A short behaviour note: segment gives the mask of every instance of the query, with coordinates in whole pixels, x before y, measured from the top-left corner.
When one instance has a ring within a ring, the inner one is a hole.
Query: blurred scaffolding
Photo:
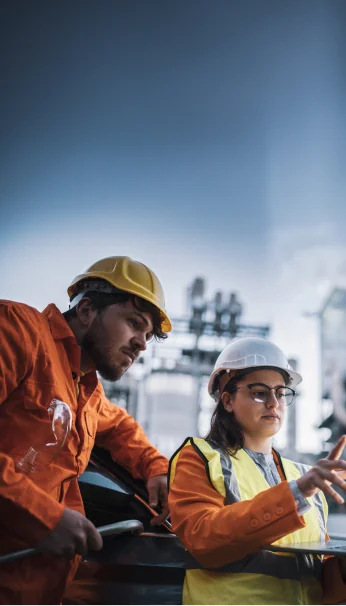
[[[242,322],[243,307],[235,292],[227,293],[219,291],[209,300],[206,294],[206,284],[204,278],[196,277],[187,292],[187,314],[183,317],[173,319],[174,330],[167,341],[160,343],[154,342],[150,348],[121,380],[115,383],[103,382],[108,398],[127,409],[140,422],[150,439],[164,454],[171,455],[187,435],[202,435],[207,432],[214,403],[207,393],[207,381],[217,357],[225,345],[234,337],[249,335],[267,337],[269,333],[269,325],[249,325]]]
[[[328,429],[324,439],[324,450],[329,451],[331,447],[346,430],[346,289],[340,288],[334,288],[318,315],[320,322],[321,364],[322,422],[319,428]]]
[[[300,461],[312,464],[318,459],[326,456],[342,434],[346,433],[346,288],[334,287],[326,299],[320,311],[307,313],[306,316],[315,316],[319,322],[320,344],[321,407],[320,416],[322,420],[319,426],[322,436],[321,453],[315,454],[306,453],[304,457],[300,456]],[[326,494],[329,507],[329,520],[328,524],[329,532],[340,533],[346,533],[346,524],[345,505],[339,505]],[[344,496],[339,488],[334,486],[335,490]],[[345,460],[345,451],[341,456]]]

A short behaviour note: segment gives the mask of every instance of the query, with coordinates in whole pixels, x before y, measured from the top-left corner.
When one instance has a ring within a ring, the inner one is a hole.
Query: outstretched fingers
[[[321,490],[332,497],[336,501],[340,504],[344,503],[344,498],[330,485],[332,484],[339,487],[342,491],[346,492],[346,482],[343,481],[334,470],[330,470],[326,469],[320,467],[319,469],[315,471],[314,478],[314,485]]]
[[[342,435],[335,446],[332,449],[326,459],[330,459],[335,460],[340,459],[341,456],[346,445],[346,435]]]

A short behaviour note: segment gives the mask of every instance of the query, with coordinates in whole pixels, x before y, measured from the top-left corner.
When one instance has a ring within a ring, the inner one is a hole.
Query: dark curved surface
[[[151,536],[126,534],[104,537],[104,548],[99,552],[90,552],[80,566],[75,579],[64,600],[63,604],[182,604],[182,588],[185,572],[185,554],[183,545],[166,527],[150,527],[151,512],[135,495],[147,502],[148,496],[144,482],[133,478],[126,470],[112,460],[108,452],[95,447],[87,471],[78,479],[87,516],[97,526],[102,526],[123,520],[139,520],[143,525],[145,531],[157,535]]]

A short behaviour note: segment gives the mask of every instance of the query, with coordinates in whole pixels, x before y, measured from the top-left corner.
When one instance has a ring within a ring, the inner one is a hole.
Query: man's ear
[[[232,401],[233,399],[231,394],[227,392],[224,392],[221,396],[221,398],[224,408],[227,412],[233,412],[233,405]]]
[[[78,303],[76,307],[77,316],[83,328],[87,328],[90,326],[94,319],[97,314],[97,310],[94,307],[91,299],[87,297],[83,297]]]

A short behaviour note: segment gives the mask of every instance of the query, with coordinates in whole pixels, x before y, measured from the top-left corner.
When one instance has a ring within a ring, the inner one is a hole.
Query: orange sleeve
[[[10,395],[17,387],[22,380],[30,373],[34,363],[34,355],[36,347],[37,335],[35,336],[35,331],[30,329],[23,316],[14,308],[4,302],[0,302],[0,404],[3,404]]]
[[[287,480],[260,493],[253,499],[229,505],[224,505],[224,498],[213,488],[207,476],[204,462],[191,446],[186,446],[180,453],[176,468],[175,477],[170,488],[169,501],[173,529],[190,553],[205,567],[216,568],[241,559],[258,550],[261,546],[269,544],[305,526],[304,518],[298,515],[294,499]]]
[[[323,600],[323,604],[337,604],[346,602],[346,583],[344,582],[341,567],[341,559],[337,557],[331,557],[329,556],[324,558],[322,572]]]
[[[136,478],[140,478],[146,481],[155,475],[167,474],[168,468],[168,460],[151,444],[140,425],[135,420],[126,410],[110,402],[105,396],[102,389],[102,400],[99,412],[98,428],[95,443],[100,446],[108,450],[111,454],[113,459],[124,467]]]
[[[63,513],[64,508],[33,483],[30,478],[16,471],[13,459],[0,451],[0,518],[12,527],[13,534],[29,545],[35,545],[42,539],[57,525]],[[29,374],[33,364],[37,334],[35,338],[35,329],[29,325],[19,311],[3,302],[0,306],[0,406],[4,404],[9,396],[25,378]],[[13,439],[17,439],[14,434]]]

